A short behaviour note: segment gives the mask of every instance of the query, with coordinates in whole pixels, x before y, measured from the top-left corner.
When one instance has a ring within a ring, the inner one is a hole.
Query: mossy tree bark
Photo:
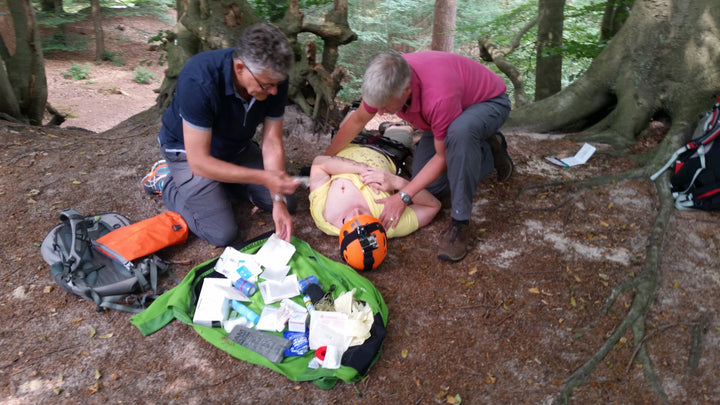
[[[300,106],[307,114],[317,118],[326,118],[334,104],[334,97],[340,89],[344,73],[337,65],[339,47],[355,40],[357,35],[350,29],[347,17],[348,7],[347,0],[335,0],[333,9],[328,12],[322,24],[314,24],[305,22],[297,0],[291,0],[284,17],[277,25],[288,37],[295,51],[296,62],[290,75],[290,100]],[[164,48],[167,52],[168,64],[157,101],[160,110],[164,110],[170,103],[178,75],[184,64],[195,54],[207,50],[233,47],[235,39],[245,27],[263,21],[245,0],[176,0],[178,14],[177,23],[173,31],[165,38]],[[314,38],[302,44],[299,38],[301,33],[312,33],[323,42],[322,61],[317,61]]]
[[[639,0],[635,4],[627,21],[606,48],[593,62],[585,75],[556,95],[522,107],[512,112],[506,127],[517,127],[539,132],[554,131],[583,130],[587,139],[611,144],[617,148],[632,145],[654,116],[664,114],[672,121],[668,139],[679,131],[684,132],[697,121],[698,117],[712,106],[714,97],[720,89],[720,20],[720,2],[700,0]]]
[[[0,3],[0,71],[0,113],[4,118],[36,125],[41,125],[47,99],[47,87],[41,41],[32,6],[27,0],[9,0]]]

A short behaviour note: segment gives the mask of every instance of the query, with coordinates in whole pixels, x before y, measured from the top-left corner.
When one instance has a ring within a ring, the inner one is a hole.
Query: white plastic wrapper
[[[282,282],[271,280],[267,280],[259,283],[258,286],[264,300],[265,304],[270,304],[281,300],[285,298],[291,298],[300,294],[300,292],[297,277],[294,273],[285,277]]]

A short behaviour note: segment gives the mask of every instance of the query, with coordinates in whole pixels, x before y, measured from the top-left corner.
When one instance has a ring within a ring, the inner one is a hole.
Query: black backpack
[[[108,213],[90,216],[85,216],[73,209],[68,209],[61,212],[60,217],[61,223],[53,228],[42,241],[41,252],[44,260],[51,265],[50,272],[56,282],[66,291],[94,302],[99,313],[104,308],[121,310],[134,313],[142,312],[149,297],[153,299],[159,295],[157,288],[158,275],[169,271],[169,263],[153,255],[131,262],[123,262],[104,253],[93,245],[93,241],[115,230],[131,224],[128,218],[116,213]],[[137,295],[152,290],[152,294]]]
[[[411,174],[408,163],[408,158],[412,157],[412,151],[409,146],[390,138],[384,136],[383,132],[371,131],[362,130],[350,143],[358,144],[362,146],[370,148],[388,157],[394,164],[397,170],[395,174],[409,179]]]
[[[671,189],[675,202],[676,208],[682,210],[691,208],[709,211],[720,210],[720,138],[720,97],[720,93],[714,106],[700,121],[694,132],[692,140],[675,152],[664,167],[650,177],[654,182],[664,171],[674,165],[674,173],[671,179]],[[718,142],[714,142],[717,138]]]

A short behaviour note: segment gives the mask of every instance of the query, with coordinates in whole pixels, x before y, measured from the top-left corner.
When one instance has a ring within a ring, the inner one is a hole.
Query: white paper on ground
[[[546,157],[545,159],[550,162],[558,166],[569,167],[585,164],[596,151],[595,147],[587,143],[586,142],[576,154],[575,156],[560,159],[556,157]]]

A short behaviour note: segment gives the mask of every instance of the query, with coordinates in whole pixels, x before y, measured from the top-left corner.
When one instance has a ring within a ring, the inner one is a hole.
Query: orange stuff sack
[[[93,245],[99,250],[125,264],[134,260],[154,253],[164,248],[186,242],[189,231],[187,225],[183,218],[175,212],[168,211],[136,223],[118,228],[93,241]]]

